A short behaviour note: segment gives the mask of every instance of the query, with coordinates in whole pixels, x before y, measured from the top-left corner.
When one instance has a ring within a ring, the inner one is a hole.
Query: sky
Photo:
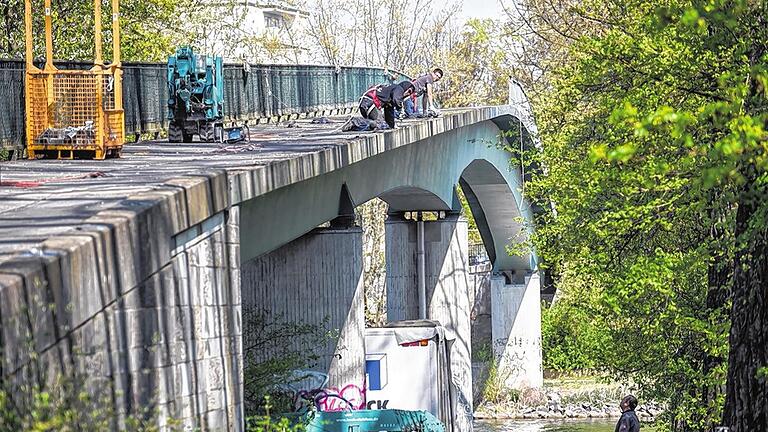
[[[504,13],[499,0],[464,0],[461,14],[465,19],[474,18],[500,18]]]

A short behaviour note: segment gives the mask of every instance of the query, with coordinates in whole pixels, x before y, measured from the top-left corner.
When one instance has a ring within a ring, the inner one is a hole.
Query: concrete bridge
[[[50,382],[60,375],[83,375],[88,389],[107,391],[118,412],[135,412],[146,406],[156,407],[162,425],[169,417],[206,430],[241,430],[243,419],[243,370],[248,362],[248,312],[261,309],[287,320],[318,323],[324,320],[339,332],[319,367],[331,374],[333,387],[353,385],[365,391],[363,336],[362,237],[353,208],[377,196],[390,204],[386,227],[388,320],[437,318],[457,337],[451,355],[461,430],[471,430],[472,383],[466,223],[460,216],[455,187],[461,183],[493,265],[491,284],[494,352],[510,370],[509,385],[541,385],[539,282],[536,255],[510,256],[506,247],[528,238],[532,211],[521,192],[525,173],[511,164],[507,146],[529,146],[534,128],[521,98],[516,105],[451,110],[438,119],[405,122],[403,127],[383,133],[341,133],[337,124],[317,125],[300,119],[298,128],[263,126],[252,129],[249,143],[227,146],[146,142],[128,146],[123,159],[108,161],[25,161],[0,165],[0,342],[3,354],[0,373],[19,385],[32,380]],[[403,216],[413,211],[435,211],[441,215],[436,221],[416,221]]]

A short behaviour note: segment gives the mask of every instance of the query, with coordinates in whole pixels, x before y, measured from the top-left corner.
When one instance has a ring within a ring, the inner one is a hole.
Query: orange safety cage
[[[45,64],[42,70],[35,66],[33,57],[32,0],[25,0],[26,66],[25,104],[26,118],[26,141],[29,158],[45,157],[66,158],[79,157],[101,159],[108,157],[119,157],[124,143],[125,129],[122,93],[122,75],[120,55],[119,12],[119,0],[111,0],[112,14],[113,58],[111,64],[105,65],[102,59],[102,43],[101,0],[94,0],[95,54],[94,66],[88,70],[64,70],[56,68],[53,59],[52,22],[51,0],[44,0],[45,26]]]

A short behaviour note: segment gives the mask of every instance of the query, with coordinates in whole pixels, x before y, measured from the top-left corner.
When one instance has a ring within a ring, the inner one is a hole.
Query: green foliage
[[[247,415],[268,414],[270,410],[282,413],[294,411],[293,395],[281,389],[280,385],[290,384],[296,377],[293,371],[313,368],[320,359],[318,353],[325,345],[338,338],[337,331],[327,329],[328,318],[319,325],[288,321],[279,316],[275,316],[267,311],[252,310],[243,312],[244,395],[245,411]]]
[[[376,198],[363,204],[356,209],[361,219],[360,225],[363,232],[363,284],[365,291],[364,301],[365,305],[365,321],[367,327],[380,327],[386,323],[386,286],[385,282],[386,274],[385,249],[385,232],[384,225],[388,207],[386,201]]]
[[[598,300],[600,290],[598,284],[587,275],[570,269],[562,273],[558,288],[557,301],[550,306],[542,305],[542,322],[541,327],[543,359],[543,368],[559,371],[598,370],[603,367],[605,354],[603,351],[609,343],[609,336],[604,319],[589,307]]]
[[[568,55],[550,77],[550,88],[536,101],[537,115],[545,147],[538,162],[547,169],[528,184],[528,193],[547,209],[553,202],[555,212],[543,216],[535,241],[538,250],[555,276],[565,302],[544,313],[543,330],[546,362],[556,368],[590,365],[636,381],[645,397],[667,402],[672,424],[683,429],[701,429],[720,421],[728,346],[728,293],[732,288],[733,260],[747,249],[757,251],[766,227],[766,189],[766,59],[765,3],[742,1],[672,1],[661,4],[637,0],[592,0],[571,9],[576,19],[591,19],[594,24],[572,39],[566,50]],[[735,210],[747,204],[751,211],[748,228],[738,233]],[[746,254],[753,267],[764,258],[761,254]]]
[[[267,415],[261,416],[250,417],[246,419],[246,432],[300,432],[305,430],[304,424],[299,423],[294,425],[288,418],[273,419]]]
[[[292,421],[286,417],[276,418],[271,417],[270,414],[274,407],[271,403],[271,399],[268,395],[264,397],[264,406],[265,414],[261,415],[250,416],[245,419],[245,432],[300,432],[306,429],[305,425],[300,421],[298,417]]]
[[[174,50],[177,41],[183,37],[182,19],[179,15],[187,8],[190,2],[186,0],[122,0],[120,6],[121,42],[122,60],[127,61],[163,61]],[[52,6],[54,58],[58,59],[90,61],[94,59],[94,12],[92,0],[53,0]],[[0,6],[0,25],[5,30],[0,37],[0,58],[23,58],[25,45],[24,30],[24,0],[9,0],[6,6]],[[44,56],[44,43],[43,2],[39,0],[32,0],[33,14],[34,53],[37,59]],[[102,0],[102,30],[104,59],[108,62],[112,57],[111,2]]]
[[[467,219],[468,225],[468,237],[469,244],[478,244],[483,243],[478,228],[465,194],[461,186],[457,185],[456,189],[460,202],[462,206],[461,215]]]
[[[500,405],[519,402],[520,398],[520,390],[511,389],[505,384],[510,375],[510,371],[505,370],[499,366],[495,358],[492,358],[488,365],[488,376],[483,386],[482,395],[483,401],[493,404]]]
[[[116,429],[121,417],[114,409],[113,401],[108,392],[109,385],[85,387],[86,378],[82,376],[74,376],[69,378],[59,377],[46,386],[34,385],[26,385],[16,388],[9,387],[9,383],[5,383],[6,388],[0,389],[0,431],[5,432],[25,431],[40,432],[54,431],[67,432],[81,431],[88,432],[97,432]],[[122,430],[129,432],[152,432],[160,430],[156,418],[155,411],[150,407],[146,407],[138,413],[122,417]],[[179,429],[179,423],[173,419],[168,419],[166,430],[171,431]]]
[[[465,25],[455,44],[450,49],[443,66],[447,72],[445,78],[440,84],[440,94],[442,102],[448,107],[461,107],[483,105],[498,105],[506,103],[509,60],[506,54],[508,47],[505,43],[501,27],[491,19],[470,19]]]
[[[165,62],[170,54],[174,52],[184,29],[184,19],[181,15],[188,6],[189,0],[123,0],[121,4],[121,47],[123,59],[127,61],[154,61]]]
[[[0,26],[3,30],[0,34],[0,58],[22,58],[24,51],[24,0],[6,0],[0,8]]]
[[[482,362],[490,365],[494,360],[493,356],[494,356],[490,341],[477,347],[473,347],[472,354],[472,360]]]

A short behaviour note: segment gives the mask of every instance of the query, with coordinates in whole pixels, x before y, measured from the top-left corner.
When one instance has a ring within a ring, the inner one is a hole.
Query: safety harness
[[[374,107],[381,110],[382,104],[377,94],[380,89],[384,87],[380,83],[379,85],[375,85],[369,88],[363,95],[360,100],[361,104],[362,104],[363,99],[369,99],[374,103],[369,106],[366,112],[366,117],[372,111]]]

